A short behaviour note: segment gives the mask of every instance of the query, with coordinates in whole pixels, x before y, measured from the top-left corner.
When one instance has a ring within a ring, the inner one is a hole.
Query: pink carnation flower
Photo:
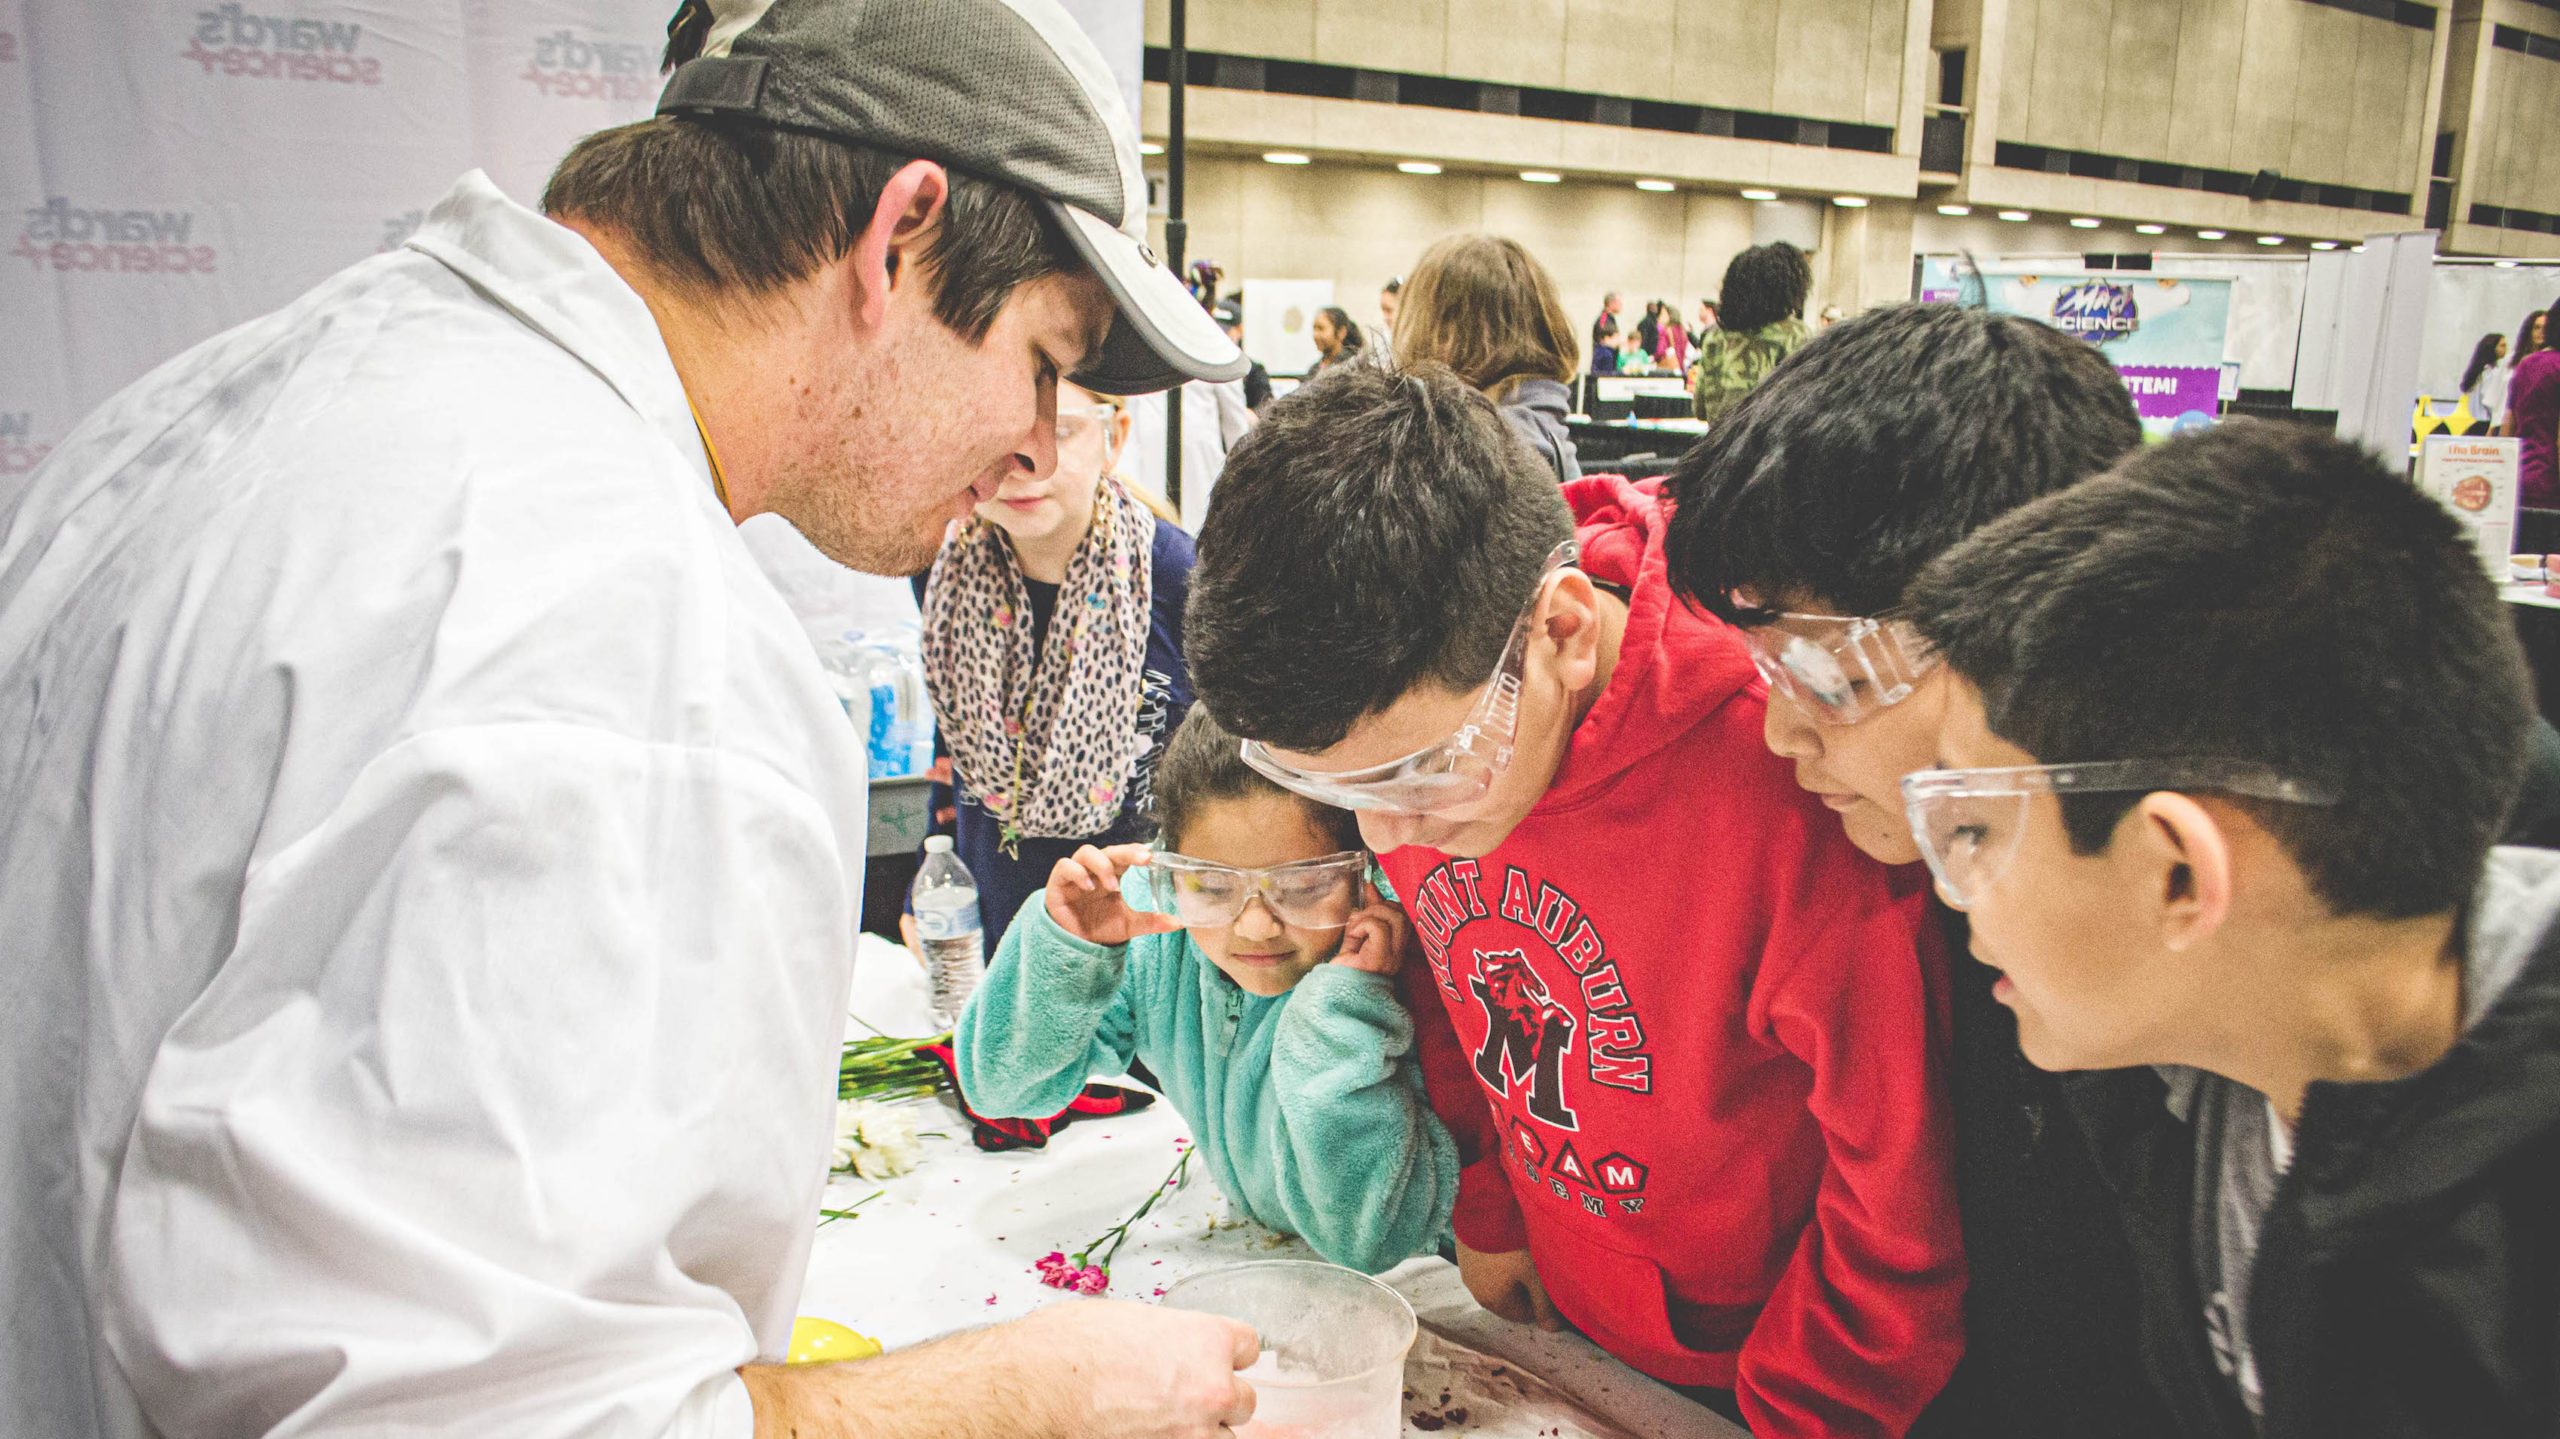
[[[1076,1293],[1087,1295],[1099,1295],[1107,1289],[1109,1278],[1107,1272],[1098,1266],[1088,1266],[1073,1278],[1072,1287]]]

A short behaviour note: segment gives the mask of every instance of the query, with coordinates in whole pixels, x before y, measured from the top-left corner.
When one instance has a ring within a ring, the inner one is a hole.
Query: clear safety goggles
[[[1464,723],[1448,737],[1404,757],[1354,771],[1309,772],[1282,762],[1257,740],[1242,741],[1241,756],[1252,769],[1286,790],[1337,808],[1429,815],[1459,808],[1481,798],[1512,759],[1532,621],[1554,575],[1576,563],[1579,547],[1569,539],[1550,553],[1536,587],[1519,616],[1494,673]]]
[[[1257,896],[1283,923],[1303,929],[1342,929],[1360,904],[1360,889],[1370,858],[1362,851],[1347,852],[1260,869],[1240,869],[1169,852],[1152,853],[1146,865],[1126,872],[1154,912],[1170,914],[1187,928],[1221,928],[1235,923]]]
[[[1947,904],[1966,909],[1993,885],[2018,849],[2033,795],[2200,790],[2295,804],[2328,805],[2337,802],[2334,792],[2284,776],[2256,762],[2196,757],[1972,769],[1935,769],[1912,773],[1900,781],[1913,836]]]
[[[1743,629],[1755,664],[1773,692],[1789,700],[1814,720],[1836,724],[1856,723],[1908,697],[1917,681],[1938,665],[1939,657],[1905,620],[1779,613],[1772,623]]]
[[[1105,433],[1116,411],[1115,407],[1106,404],[1091,406],[1059,409],[1056,416],[1056,438],[1060,448],[1070,448],[1098,440]]]

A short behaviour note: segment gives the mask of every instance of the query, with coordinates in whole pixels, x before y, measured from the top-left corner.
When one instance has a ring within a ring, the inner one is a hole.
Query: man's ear
[[[901,261],[929,241],[941,225],[950,188],[946,170],[935,162],[917,159],[898,169],[884,185],[870,219],[842,262],[850,267],[858,322],[866,330],[883,324],[890,289],[903,280],[914,281],[917,271]]]
[[[2232,845],[2214,814],[2188,795],[2162,790],[2146,795],[2119,827],[2119,840],[2135,845],[2130,858],[2138,865],[2140,891],[2168,950],[2182,952],[2213,936],[2229,914],[2234,882]]]
[[[1597,673],[1601,629],[1599,591],[1581,570],[1568,568],[1557,572],[1539,600],[1532,628],[1555,645],[1557,672],[1569,690],[1577,692],[1591,685]]]

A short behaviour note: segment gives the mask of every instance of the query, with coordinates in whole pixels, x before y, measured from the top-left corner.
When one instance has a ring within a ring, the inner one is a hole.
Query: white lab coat
[[[2474,416],[2485,430],[2499,422],[2505,415],[2513,368],[2504,361],[2486,368],[2468,395]]]
[[[512,203],[476,172],[457,185],[410,243],[164,365],[89,417],[0,513],[0,952],[0,1435],[93,1436],[383,1433],[745,1435],[750,1415],[734,1367],[785,1346],[823,1177],[864,846],[864,761],[800,631],[716,504],[682,391],[647,309],[581,239]]]
[[[1244,400],[1241,379],[1222,382],[1191,381],[1183,385],[1182,527],[1197,534],[1228,451],[1243,438],[1256,419]],[[1166,415],[1164,395],[1132,396],[1125,402],[1133,419],[1130,439],[1124,451],[1123,465],[1134,469],[1139,480],[1159,494],[1171,494],[1166,484]]]

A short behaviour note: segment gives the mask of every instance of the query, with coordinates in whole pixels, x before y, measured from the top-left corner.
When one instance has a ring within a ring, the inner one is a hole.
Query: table
[[[1569,417],[1567,424],[1584,473],[1658,473],[1666,470],[1694,446],[1709,428],[1705,421],[1682,419],[1601,421]]]
[[[2501,589],[2535,682],[2538,710],[2546,718],[2560,725],[2560,599],[2546,594],[2543,584],[2504,584]]]
[[[844,1207],[879,1191],[850,1218],[821,1226],[813,1248],[799,1312],[845,1323],[894,1349],[966,1327],[1015,1318],[1044,1303],[1081,1301],[1040,1285],[1031,1265],[1050,1250],[1071,1252],[1117,1223],[1172,1169],[1185,1127],[1167,1103],[1117,1119],[1084,1121],[1059,1130],[1046,1150],[988,1154],[970,1144],[967,1123],[947,1098],[914,1102],[926,1156],[914,1171],[879,1184],[847,1177],[828,1187],[827,1207]],[[1606,1355],[1576,1334],[1551,1334],[1502,1321],[1475,1306],[1447,1261],[1424,1257],[1381,1277],[1412,1301],[1425,1330],[1408,1365],[1408,1433],[1465,1407],[1467,1419],[1432,1428],[1496,1436],[1547,1434],[1548,1439],[1736,1439],[1741,1430]],[[1197,1167],[1190,1182],[1137,1225],[1113,1263],[1112,1295],[1144,1301],[1189,1272],[1247,1259],[1312,1257],[1303,1244],[1228,1214],[1213,1181]],[[926,1034],[930,1028],[922,970],[904,949],[866,934],[858,951],[850,1033]]]

